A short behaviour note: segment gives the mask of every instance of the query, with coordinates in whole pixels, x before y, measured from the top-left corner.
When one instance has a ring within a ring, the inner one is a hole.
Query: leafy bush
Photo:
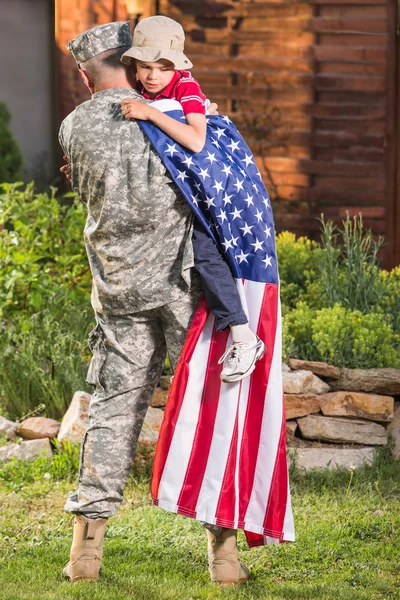
[[[62,204],[55,198],[55,188],[50,195],[42,193],[36,195],[32,183],[23,188],[21,183],[0,185],[0,256],[0,318],[11,319],[22,314],[31,315],[52,305],[61,304],[67,299],[80,308],[90,307],[89,296],[91,282],[90,271],[82,236],[85,220],[85,209],[78,200],[74,199],[73,204]]]
[[[320,307],[321,296],[318,265],[322,258],[322,253],[321,249],[317,243],[305,237],[296,238],[295,234],[288,231],[284,231],[279,234],[276,239],[276,243],[279,266],[279,273],[281,285],[281,297],[282,301],[286,306],[295,307],[298,301],[306,300],[310,306]]]
[[[328,305],[333,306],[338,302],[353,310],[369,311],[379,304],[383,291],[380,282],[380,270],[378,264],[378,253],[383,244],[383,239],[374,240],[371,230],[364,230],[362,216],[356,216],[351,219],[348,214],[343,223],[343,229],[337,228],[331,221],[325,222],[322,215],[322,230],[321,239],[323,251],[319,263],[320,276]]]
[[[48,194],[36,194],[32,185],[5,184],[1,187],[0,204],[0,352],[3,367],[0,371],[0,403],[13,419],[31,410],[41,403],[45,403],[47,416],[58,418],[64,413],[76,389],[85,389],[85,377],[88,355],[86,335],[94,320],[90,302],[91,277],[82,236],[85,219],[84,207],[74,197],[72,203],[68,198],[61,203],[56,198],[54,189]]]
[[[21,178],[21,171],[23,162],[22,155],[9,126],[11,118],[11,116],[6,106],[3,102],[0,102],[0,181],[10,182],[14,182]]]
[[[284,333],[283,338],[284,358],[291,356],[297,356],[309,360],[321,360],[340,367],[353,368],[360,368],[389,367],[400,368],[400,335],[394,332],[385,319],[385,315],[381,312],[377,312],[364,314],[360,311],[352,311],[339,304],[318,310],[312,309],[303,303],[299,303],[296,308],[290,311],[284,319]]]

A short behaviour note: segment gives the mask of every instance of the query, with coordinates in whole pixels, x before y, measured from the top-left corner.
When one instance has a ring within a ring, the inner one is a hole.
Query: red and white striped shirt
[[[206,111],[205,106],[206,97],[202,92],[199,84],[188,71],[176,71],[171,81],[160,93],[153,97],[147,92],[140,81],[137,82],[137,88],[140,94],[145,98],[155,100],[168,99],[175,100],[181,103],[184,114],[196,113],[205,115]]]

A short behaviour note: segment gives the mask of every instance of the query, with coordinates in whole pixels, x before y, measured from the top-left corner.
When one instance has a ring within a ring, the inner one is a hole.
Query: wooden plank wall
[[[352,215],[361,211],[366,224],[377,234],[384,234],[388,243],[384,259],[387,266],[400,262],[400,256],[395,256],[395,223],[399,216],[395,182],[396,76],[396,0],[203,0],[159,0],[159,11],[181,22],[187,33],[186,50],[194,65],[193,73],[209,97],[219,104],[221,112],[231,116],[251,146],[273,201],[277,231],[285,228],[317,238],[320,213],[339,222],[348,212]]]

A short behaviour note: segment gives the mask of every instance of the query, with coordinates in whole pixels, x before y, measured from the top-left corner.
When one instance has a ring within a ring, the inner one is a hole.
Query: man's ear
[[[93,93],[94,88],[92,79],[91,78],[87,71],[83,70],[85,69],[80,68],[79,71],[81,77],[84,83],[91,93]]]

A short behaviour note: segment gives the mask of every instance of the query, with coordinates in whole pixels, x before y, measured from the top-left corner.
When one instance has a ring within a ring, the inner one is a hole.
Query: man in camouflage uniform
[[[123,491],[131,466],[137,441],[152,394],[161,374],[167,350],[173,367],[176,363],[201,294],[201,289],[193,274],[191,210],[166,173],[166,169],[135,121],[124,119],[120,107],[121,98],[130,98],[145,101],[132,87],[132,75],[120,61],[120,56],[132,45],[128,23],[111,23],[85,32],[69,43],[68,48],[77,61],[82,77],[93,97],[79,106],[62,122],[59,140],[72,169],[72,187],[89,209],[84,236],[93,278],[92,299],[97,325],[90,335],[90,344],[93,354],[87,380],[96,387],[90,405],[90,424],[82,444],[79,489],[66,501],[65,510],[76,515],[70,561],[64,571],[69,580],[97,580],[99,571],[107,518],[116,514],[123,497]]]

